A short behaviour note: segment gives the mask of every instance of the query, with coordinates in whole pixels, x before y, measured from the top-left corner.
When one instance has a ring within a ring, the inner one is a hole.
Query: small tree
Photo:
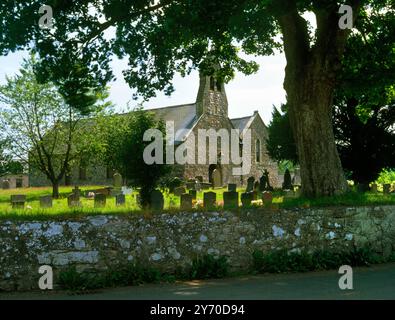
[[[123,115],[116,115],[109,117],[104,117],[99,122],[98,131],[105,135],[105,141],[106,148],[104,161],[120,172],[132,186],[140,188],[140,203],[143,208],[150,207],[150,196],[152,191],[158,186],[160,179],[169,172],[170,167],[163,164],[155,164],[149,165],[144,160],[144,149],[151,143],[143,141],[143,137],[145,132],[150,129],[156,129],[160,130],[165,138],[165,133],[164,124],[160,121],[156,120],[153,114],[138,108],[131,112]]]
[[[52,185],[54,198],[59,198],[59,185],[73,161],[77,160],[85,148],[82,142],[86,141],[85,146],[89,143],[83,133],[87,131],[78,126],[82,116],[70,106],[66,104],[54,85],[50,83],[42,84],[38,83],[34,73],[35,60],[33,56],[28,60],[24,60],[20,74],[13,77],[7,77],[7,84],[0,86],[0,100],[4,105],[1,109],[1,124],[4,129],[3,133],[9,141],[9,148],[13,157],[28,166],[30,170],[36,169],[45,175]]]

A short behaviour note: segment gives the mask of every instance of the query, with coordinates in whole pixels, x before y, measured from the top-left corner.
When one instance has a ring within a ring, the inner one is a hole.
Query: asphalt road
[[[227,279],[216,280],[183,282],[171,284],[153,284],[135,287],[129,287],[103,290],[99,292],[80,295],[71,295],[66,292],[0,293],[0,300],[7,299],[35,299],[78,300],[82,299],[91,300],[112,299],[121,300],[166,300],[170,299],[183,300],[214,300],[218,299],[231,300],[253,300],[300,299],[304,300],[339,299],[395,299],[395,264],[387,264],[364,268],[354,268],[353,272],[354,276],[353,280],[354,290],[339,290],[338,282],[341,275],[336,271],[313,272],[309,273],[249,276]]]

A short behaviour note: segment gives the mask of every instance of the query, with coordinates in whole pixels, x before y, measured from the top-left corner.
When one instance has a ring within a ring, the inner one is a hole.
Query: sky
[[[260,70],[255,74],[248,76],[238,73],[234,79],[226,85],[226,90],[229,106],[229,118],[236,118],[251,115],[257,110],[266,124],[270,123],[273,105],[279,108],[286,100],[283,88],[284,72],[286,64],[285,58],[283,54],[279,53],[273,56],[253,58],[260,66]],[[146,109],[191,103],[195,102],[198,90],[199,82],[199,76],[196,70],[192,74],[184,78],[177,76],[173,79],[173,84],[175,88],[175,92],[169,97],[159,91],[156,97],[143,104]],[[114,59],[112,63],[112,67],[117,80],[109,84],[110,90],[110,100],[115,104],[117,112],[124,110],[129,100],[131,108],[139,103],[131,99],[134,91],[127,85],[122,76],[122,72],[127,66],[127,60]],[[0,84],[4,84],[6,75],[13,75],[18,72],[23,58],[28,56],[26,52],[19,52],[15,53],[11,53],[7,56],[0,56]]]

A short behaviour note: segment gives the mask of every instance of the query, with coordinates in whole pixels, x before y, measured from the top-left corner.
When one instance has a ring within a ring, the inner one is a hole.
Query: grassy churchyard
[[[52,190],[51,187],[28,188],[18,189],[0,190],[0,219],[41,219],[46,219],[50,217],[66,217],[72,215],[124,214],[137,214],[143,212],[137,203],[138,190],[125,197],[125,205],[121,206],[116,206],[115,197],[107,196],[105,208],[95,208],[94,203],[94,199],[89,199],[83,196],[85,190],[99,189],[103,187],[97,186],[88,186],[80,187],[82,194],[80,199],[81,203],[81,207],[73,208],[68,207],[67,196],[71,194],[73,187],[60,187],[60,199],[53,199],[53,207],[45,209],[40,207],[40,197],[51,195]],[[271,209],[301,207],[306,208],[310,207],[331,206],[357,206],[372,205],[395,204],[395,193],[385,194],[381,192],[368,192],[364,193],[352,192],[339,196],[326,197],[311,199],[293,196],[288,196],[282,191],[274,191]],[[217,197],[217,205],[216,209],[221,210],[223,206],[223,192],[228,190],[225,188],[221,189],[215,189],[203,190],[197,193],[197,200],[192,203],[195,210],[203,210],[203,193],[211,191],[216,193]],[[163,192],[164,196],[164,209],[168,212],[175,212],[180,211],[180,197],[168,192]],[[12,195],[26,195],[26,201],[24,209],[13,209],[10,200]],[[257,207],[263,206],[262,200],[252,201],[252,206]],[[238,187],[239,203],[241,207],[241,195],[246,189]]]

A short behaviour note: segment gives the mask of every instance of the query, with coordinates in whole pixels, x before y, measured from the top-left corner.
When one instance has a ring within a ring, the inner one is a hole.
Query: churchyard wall
[[[216,212],[203,212],[195,211],[146,215],[133,214],[108,216],[104,215],[79,217],[68,219],[41,221],[28,221],[4,220],[0,221],[0,290],[27,290],[38,289],[39,267],[43,265],[53,266],[55,289],[57,285],[59,273],[73,266],[79,271],[104,272],[119,265],[137,262],[170,272],[178,268],[189,266],[194,258],[208,254],[227,257],[231,267],[236,270],[248,270],[252,262],[252,253],[256,250],[267,252],[284,248],[292,252],[303,250],[313,251],[319,249],[331,248],[343,250],[370,245],[378,252],[388,256],[395,251],[395,206],[374,206],[370,207],[346,207],[295,209],[290,210],[270,208],[256,208]]]

